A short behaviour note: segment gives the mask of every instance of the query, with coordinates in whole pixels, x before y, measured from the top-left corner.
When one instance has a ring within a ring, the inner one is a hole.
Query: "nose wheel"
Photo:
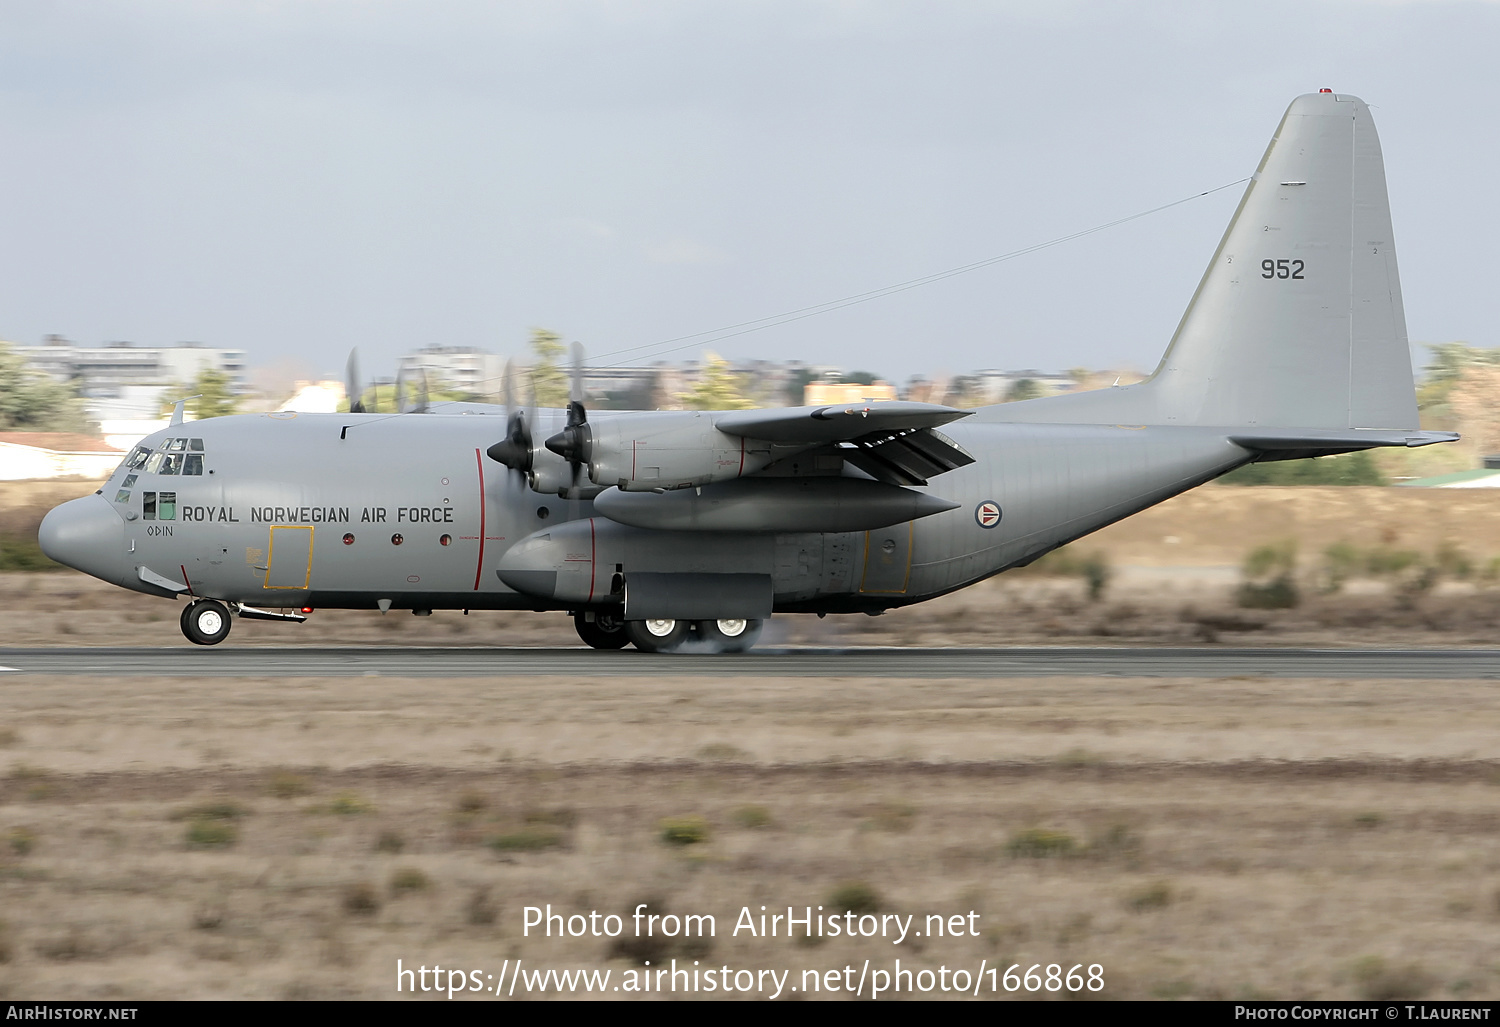
[[[227,637],[231,628],[231,619],[228,609],[222,604],[213,600],[196,600],[183,609],[180,620],[183,633],[188,640],[199,645],[216,645]]]

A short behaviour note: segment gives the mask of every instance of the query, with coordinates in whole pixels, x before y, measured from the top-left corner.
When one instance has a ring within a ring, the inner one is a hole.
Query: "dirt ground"
[[[1493,681],[1049,678],[1032,680],[712,679],[91,678],[0,675],[0,998],[398,998],[396,968],[443,966],[487,987],[515,968],[610,971],[608,990],[651,968],[790,971],[781,999],[808,997],[806,972],[868,972],[923,971],[1102,966],[1103,998],[1499,998],[1500,710]],[[1500,551],[1485,496],[1392,490],[1219,490],[1191,494],[1086,542],[1114,571],[1097,602],[1081,577],[1013,575],[886,617],[774,618],[767,640],[824,644],[990,645],[1013,644],[1494,645],[1500,591],[1479,573],[1412,588],[1397,579],[1360,579],[1322,595],[1309,560],[1296,609],[1242,609],[1233,596],[1247,549],[1291,537],[1305,555],[1346,539],[1429,552],[1457,539],[1479,565]],[[6,645],[182,644],[174,606],[60,572],[0,575],[0,637]],[[239,622],[227,644],[578,644],[562,615],[318,613],[304,626]],[[975,932],[943,937],[757,937],[734,931],[742,907],[908,915],[959,915]],[[621,914],[621,938],[526,935],[526,908],[550,905],[558,914]],[[649,913],[714,915],[713,938],[634,938],[629,914],[642,902]],[[741,997],[769,997],[765,978]]]
[[[499,974],[517,958],[529,969],[608,969],[617,983],[644,962],[789,971],[874,967],[914,969],[1102,965],[1105,998],[1500,997],[1500,834],[1497,706],[1491,682],[1057,679],[988,681],[716,680],[83,679],[13,676],[0,680],[0,919],[0,996],[18,998],[396,998],[396,963]],[[976,936],[847,939],[734,936],[740,909],[865,909],[924,918],[977,913]],[[713,938],[527,937],[526,906],[626,915],[643,901],[652,912],[715,915]]]

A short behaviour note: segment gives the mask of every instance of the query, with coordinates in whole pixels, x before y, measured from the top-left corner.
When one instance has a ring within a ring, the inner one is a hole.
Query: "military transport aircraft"
[[[459,412],[237,415],[176,424],[142,440],[99,493],[54,508],[40,527],[41,548],[53,559],[139,593],[186,600],[180,625],[190,641],[209,646],[227,637],[234,617],[300,621],[315,608],[568,611],[590,647],[674,651],[691,637],[718,651],[747,650],[771,613],[874,613],[943,595],[1009,569],[1246,463],[1452,441],[1456,435],[1419,429],[1380,145],[1365,102],[1327,90],[1295,98],[1285,114],[1155,373],[1140,384],[966,410],[912,402],[720,412],[587,412],[578,394],[566,411],[468,406]]]

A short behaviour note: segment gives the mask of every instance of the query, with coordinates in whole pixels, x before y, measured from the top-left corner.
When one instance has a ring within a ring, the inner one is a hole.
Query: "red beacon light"
[[[310,614],[314,612],[314,608],[309,606],[305,606],[300,608],[300,612],[304,614]]]
[[[1319,90],[1320,94],[1330,94],[1334,91],[1330,88],[1322,88]]]

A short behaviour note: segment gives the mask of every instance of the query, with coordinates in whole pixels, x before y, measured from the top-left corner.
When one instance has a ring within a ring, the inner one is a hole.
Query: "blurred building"
[[[67,433],[37,432],[0,432],[0,481],[7,481],[70,477],[97,479],[107,477],[118,465],[129,447],[117,448],[96,437]]]
[[[475,347],[432,345],[402,356],[398,359],[398,376],[403,373],[408,380],[415,380],[414,371],[425,372],[430,389],[465,393],[475,397],[497,397],[502,394],[505,359]]]
[[[803,404],[808,405],[835,405],[894,400],[898,398],[896,387],[887,382],[878,379],[868,384],[853,382],[820,380],[806,383],[803,393]]]
[[[60,336],[50,334],[40,346],[13,346],[13,351],[55,380],[72,383],[84,401],[89,418],[96,421],[143,421],[158,418],[163,403],[194,382],[204,371],[213,370],[227,375],[233,392],[244,392],[246,367],[244,351],[207,347],[195,342],[183,342],[174,347],[145,347],[126,342],[113,342],[97,347],[79,346]]]

